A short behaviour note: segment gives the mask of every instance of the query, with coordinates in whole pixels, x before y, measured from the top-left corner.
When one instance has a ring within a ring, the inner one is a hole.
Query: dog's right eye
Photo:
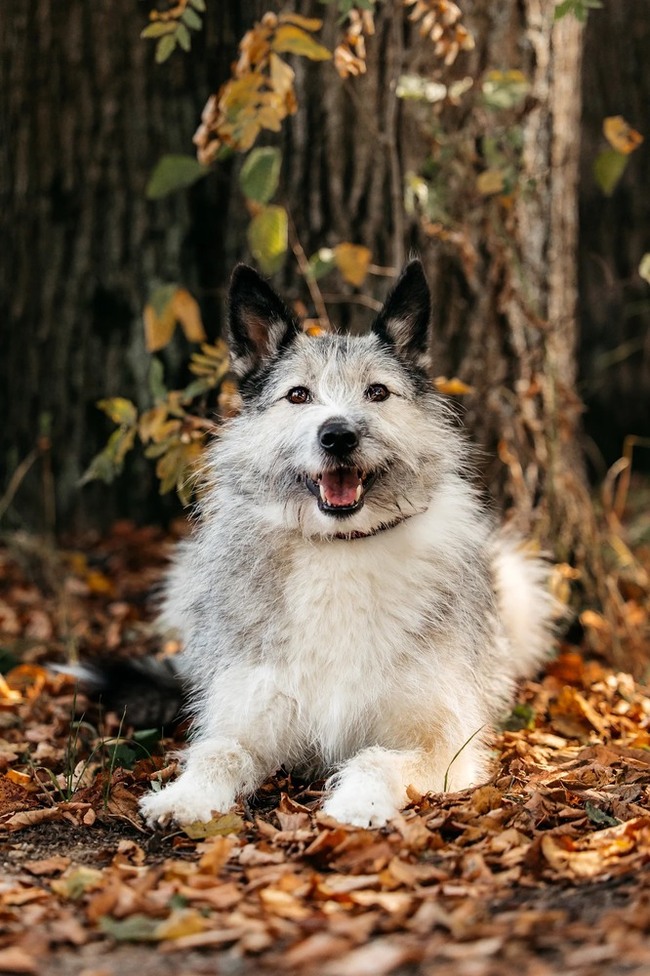
[[[301,404],[310,403],[312,399],[310,391],[304,387],[295,387],[290,390],[285,398],[292,404]]]

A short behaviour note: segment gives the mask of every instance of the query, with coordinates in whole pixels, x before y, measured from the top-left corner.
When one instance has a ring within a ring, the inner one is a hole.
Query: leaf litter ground
[[[411,790],[411,806],[385,830],[346,828],[318,811],[321,784],[299,783],[281,772],[261,789],[252,804],[195,829],[150,832],[137,815],[137,797],[175,772],[165,755],[182,741],[182,730],[164,740],[134,735],[116,715],[99,713],[67,677],[49,672],[43,662],[104,654],[124,656],[161,651],[151,626],[150,597],[163,569],[170,541],[159,530],[118,523],[107,537],[76,539],[74,547],[54,550],[29,536],[13,536],[0,551],[0,636],[6,682],[0,689],[0,972],[90,976],[309,973],[336,976],[431,973],[447,976],[639,974],[650,972],[650,702],[648,690],[565,644],[540,680],[522,685],[519,703],[495,741],[495,777],[477,790],[423,797]]]

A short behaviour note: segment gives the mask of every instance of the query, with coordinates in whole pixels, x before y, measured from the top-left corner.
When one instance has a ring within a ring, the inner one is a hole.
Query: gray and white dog
[[[406,267],[367,336],[305,335],[289,310],[256,272],[242,265],[234,271],[230,295],[230,337],[233,368],[239,377],[244,410],[224,427],[211,452],[200,521],[190,539],[181,545],[167,582],[162,622],[179,633],[185,645],[180,661],[193,701],[194,727],[179,779],[141,801],[147,820],[205,821],[253,791],[280,765],[310,773],[331,773],[323,809],[340,821],[365,826],[383,825],[405,805],[409,783],[420,792],[462,789],[485,779],[490,765],[486,732],[511,701],[516,678],[533,673],[549,650],[553,608],[541,562],[522,553],[516,542],[495,531],[463,473],[467,447],[425,372],[431,300],[421,264],[415,260]]]

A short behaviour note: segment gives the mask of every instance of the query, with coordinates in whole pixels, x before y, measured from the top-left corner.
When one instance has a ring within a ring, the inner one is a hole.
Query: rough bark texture
[[[190,140],[206,97],[225,76],[239,37],[256,12],[256,4],[210,4],[205,35],[197,36],[195,57],[175,55],[165,65],[155,65],[152,46],[137,37],[147,19],[130,0],[78,0],[63,6],[54,0],[6,0],[0,18],[0,235],[3,242],[0,283],[2,425],[0,429],[0,467],[4,484],[19,463],[30,454],[42,429],[51,435],[54,493],[43,462],[36,463],[15,497],[10,515],[36,528],[52,521],[56,505],[59,527],[83,516],[90,523],[123,512],[151,518],[156,514],[157,487],[149,464],[137,464],[113,491],[95,484],[79,490],[78,478],[111,429],[94,405],[99,398],[118,394],[142,402],[146,394],[148,359],[144,349],[141,310],[155,282],[182,281],[201,297],[208,322],[213,319],[218,295],[234,257],[242,215],[230,211],[228,169],[187,193],[148,203],[143,192],[150,171],[164,152],[192,152]]]
[[[375,265],[397,268],[413,245],[423,252],[435,290],[435,374],[458,374],[476,390],[463,404],[468,425],[486,454],[485,477],[500,502],[524,530],[532,529],[559,554],[586,562],[591,525],[578,440],[579,405],[573,394],[576,344],[575,321],[576,180],[578,163],[580,27],[572,17],[552,27],[552,5],[543,0],[467,0],[463,8],[478,45],[448,70],[405,21],[401,4],[394,0],[377,6],[376,35],[368,40],[368,74],[342,83],[330,65],[296,61],[299,112],[285,129],[284,195],[305,251],[346,240],[369,245]],[[140,41],[130,2],[72,3],[67,18],[57,15],[55,0],[12,1],[3,20],[1,49],[10,183],[3,191],[4,239],[14,239],[1,288],[8,350],[0,370],[7,401],[1,456],[8,470],[31,450],[42,416],[51,423],[60,521],[88,510],[73,485],[105,434],[93,405],[99,397],[120,394],[139,399],[146,382],[139,309],[153,280],[179,280],[200,292],[211,325],[218,326],[219,291],[241,246],[246,219],[227,166],[188,194],[146,204],[142,190],[151,167],[162,152],[186,151],[206,94],[225,74],[239,36],[255,16],[254,4],[210,4],[206,52],[155,67],[151,48]],[[395,83],[403,70],[429,72],[445,81],[466,75],[475,80],[470,96],[440,112],[416,110],[395,98]],[[389,280],[379,275],[359,294],[339,281],[322,285],[334,321],[354,329],[365,327]],[[480,80],[488,69],[522,69],[533,86],[526,102],[498,119],[481,105]],[[488,144],[516,133],[516,186],[511,194],[481,195],[475,178],[488,167]],[[150,473],[141,468],[110,494],[102,486],[90,492],[107,516],[120,509],[136,513],[154,494]],[[426,172],[442,216],[403,214],[402,189],[407,173]],[[32,520],[39,512],[41,487],[26,481],[17,508]],[[277,283],[305,296],[306,290],[289,265]],[[328,9],[324,41],[333,46],[337,31],[334,9]],[[300,12],[323,15],[322,5],[302,0]]]

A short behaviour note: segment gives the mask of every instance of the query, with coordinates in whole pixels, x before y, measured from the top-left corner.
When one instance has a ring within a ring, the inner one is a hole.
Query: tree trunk
[[[143,194],[148,176],[161,155],[172,152],[192,153],[191,139],[206,97],[226,76],[239,37],[259,10],[259,3],[209,4],[205,33],[195,36],[195,53],[189,57],[176,53],[167,64],[155,65],[152,45],[137,36],[146,22],[131,0],[79,0],[63,5],[53,0],[5,0],[0,18],[0,196],[0,235],[3,242],[0,282],[2,424],[0,430],[0,496],[21,463],[32,460],[40,432],[51,440],[51,454],[34,465],[16,492],[10,512],[14,524],[53,528],[55,508],[59,527],[69,526],[73,520],[96,524],[120,513],[155,518],[158,493],[150,463],[133,461],[113,491],[95,483],[79,490],[78,480],[92,456],[104,445],[111,427],[95,406],[97,399],[118,395],[145,402],[149,359],[144,350],[141,310],[154,283],[179,281],[199,294],[211,332],[220,327],[221,293],[246,221],[230,204],[228,166],[187,193],[149,203]]]
[[[466,421],[487,458],[484,476],[519,528],[532,530],[562,558],[574,558],[591,572],[592,521],[579,445],[579,403],[575,397],[575,258],[581,29],[571,16],[553,25],[553,5],[543,0],[466,0],[462,7],[477,42],[475,51],[445,69],[428,39],[420,39],[397,0],[377,5],[375,36],[368,39],[368,72],[342,83],[331,66],[296,60],[299,112],[285,129],[284,191],[300,243],[306,251],[347,240],[370,247],[375,271],[398,268],[412,246],[422,251],[435,290],[435,374],[458,375],[475,389],[464,401]],[[53,0],[12,0],[3,20],[0,56],[12,187],[4,187],[3,239],[13,241],[2,287],[2,318],[10,323],[0,377],[7,399],[0,452],[8,474],[32,448],[40,426],[50,426],[61,524],[92,511],[154,514],[151,470],[139,466],[110,493],[102,486],[77,492],[78,477],[107,434],[93,402],[117,394],[143,400],[147,382],[139,311],[154,280],[179,281],[199,291],[212,328],[219,328],[220,291],[244,239],[245,216],[227,165],[191,191],[154,204],[143,200],[146,177],[162,152],[186,151],[206,95],[225,75],[239,37],[263,5],[208,4],[207,59],[201,50],[156,67],[127,0],[72,3],[64,20]],[[399,102],[395,89],[401,73],[421,70],[445,83],[469,75],[473,89],[442,110]],[[364,328],[389,284],[381,274],[362,294],[339,281],[322,285],[332,318],[353,329]],[[500,114],[486,109],[480,87],[489,69],[519,69],[532,86],[526,100]],[[426,174],[430,203],[407,217],[403,205],[404,180]],[[495,145],[503,157],[511,185],[487,192],[476,179],[492,167]],[[42,507],[36,478],[22,486],[14,510],[32,521]],[[332,46],[338,33],[335,10],[330,6],[323,40]],[[283,284],[306,295],[304,283],[286,269]],[[322,15],[322,4],[301,0],[300,12]]]
[[[477,41],[474,53],[460,56],[452,71],[434,57],[432,43],[405,29],[402,5],[394,1],[377,7],[375,37],[368,40],[368,72],[345,83],[331,78],[331,65],[300,65],[300,111],[290,125],[285,156],[287,195],[301,241],[307,250],[346,239],[370,247],[375,264],[398,267],[412,245],[422,251],[435,294],[434,350],[436,374],[457,375],[475,390],[464,401],[465,419],[487,460],[484,477],[518,529],[532,531],[561,558],[578,562],[585,571],[585,584],[593,591],[596,557],[592,508],[588,497],[580,440],[580,404],[575,394],[577,198],[582,26],[571,16],[553,24],[553,5],[542,0],[510,1],[496,5],[487,0],[467,0],[462,9]],[[469,75],[473,91],[441,113],[396,100],[395,87],[401,73],[419,71],[444,83]],[[490,69],[523,71],[531,86],[523,105],[498,114],[483,107],[480,85]],[[501,193],[481,194],[476,178],[491,165],[489,145],[496,139],[511,147],[509,162],[515,161],[514,187]],[[439,205],[417,220],[403,216],[403,180],[413,174],[426,173],[429,192]],[[370,320],[372,311],[357,304],[339,312],[338,295],[324,294],[334,320],[357,329]],[[387,282],[374,285],[374,299],[382,298]],[[304,2],[300,12],[314,14],[315,6]]]

